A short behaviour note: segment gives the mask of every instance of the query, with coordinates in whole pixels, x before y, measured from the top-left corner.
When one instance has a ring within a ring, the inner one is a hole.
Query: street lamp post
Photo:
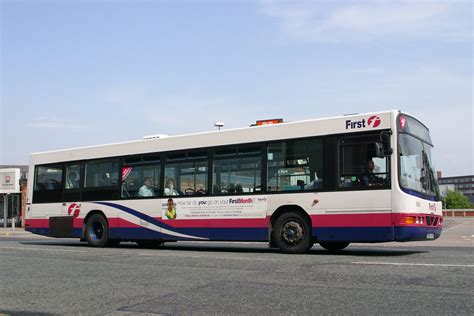
[[[213,125],[219,129],[217,130],[221,130],[222,127],[224,127],[224,123],[222,122],[217,122]]]
[[[8,210],[8,193],[6,193],[4,197],[4,218],[3,216],[4,222],[4,227],[7,228],[7,224]]]

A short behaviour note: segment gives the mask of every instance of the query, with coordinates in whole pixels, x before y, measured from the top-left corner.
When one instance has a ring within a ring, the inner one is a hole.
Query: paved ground
[[[42,314],[177,314],[379,314],[472,315],[474,311],[474,219],[447,219],[445,232],[439,240],[433,242],[409,243],[392,243],[371,245],[357,244],[338,254],[330,254],[316,246],[307,255],[284,255],[255,243],[171,243],[160,249],[141,249],[130,242],[116,248],[96,249],[74,240],[53,239],[33,236],[20,230],[14,233],[0,229],[0,313],[13,314],[21,313]]]

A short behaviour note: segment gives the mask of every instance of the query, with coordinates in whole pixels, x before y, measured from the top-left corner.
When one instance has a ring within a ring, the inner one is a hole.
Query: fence
[[[443,216],[448,217],[474,217],[474,209],[446,209],[448,210],[443,210]]]

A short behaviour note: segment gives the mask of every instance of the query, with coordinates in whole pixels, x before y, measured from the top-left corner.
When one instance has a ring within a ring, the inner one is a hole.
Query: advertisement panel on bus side
[[[233,197],[227,197],[213,198],[205,197],[201,199],[173,199],[172,197],[162,200],[162,217],[164,220],[185,219],[207,219],[211,218],[215,219],[236,218],[265,218],[267,207],[267,197],[263,196]]]

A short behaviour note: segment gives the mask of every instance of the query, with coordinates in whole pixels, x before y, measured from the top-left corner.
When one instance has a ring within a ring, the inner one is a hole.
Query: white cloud
[[[342,40],[365,40],[377,37],[401,35],[405,38],[410,37],[442,38],[451,41],[472,40],[472,16],[465,12],[472,9],[470,2],[452,2],[440,1],[436,2],[390,1],[368,1],[345,4],[341,2],[285,2],[266,0],[261,2],[261,11],[264,15],[276,19],[283,31],[292,37],[300,39],[330,42],[338,42]]]
[[[60,119],[54,118],[46,118],[42,117],[44,118],[38,118],[27,124],[26,126],[31,128],[46,129],[84,129],[88,128],[88,126],[80,123],[69,120]]]
[[[439,4],[435,3],[431,4],[404,4],[379,4],[352,6],[347,7],[336,10],[328,17],[324,24],[326,28],[337,27],[360,32],[390,32],[408,29],[416,23],[422,23],[426,20],[430,19],[446,10],[446,5]]]

